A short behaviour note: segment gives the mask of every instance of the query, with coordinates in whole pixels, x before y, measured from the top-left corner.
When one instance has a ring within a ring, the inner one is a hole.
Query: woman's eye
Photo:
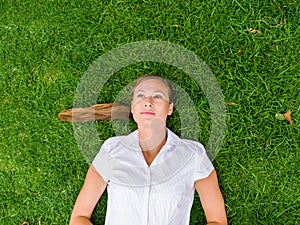
[[[163,97],[160,95],[155,95],[154,98],[161,99]]]
[[[137,97],[139,98],[143,98],[145,96],[142,94],[138,94]]]

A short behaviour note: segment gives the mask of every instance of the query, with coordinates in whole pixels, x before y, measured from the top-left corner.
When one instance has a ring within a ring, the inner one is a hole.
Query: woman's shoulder
[[[204,146],[199,142],[194,140],[188,139],[181,139],[181,144],[183,145],[187,145],[193,147],[199,148],[203,148],[204,150]]]
[[[203,145],[199,142],[195,140],[184,138],[182,138],[178,136],[173,132],[170,130],[168,130],[168,135],[171,139],[172,140],[171,143],[172,144],[178,147],[188,148],[190,150],[198,150],[205,151],[205,149]]]
[[[115,151],[123,150],[127,148],[133,148],[137,143],[138,145],[138,139],[135,137],[137,136],[135,131],[127,135],[123,135],[111,137],[109,138],[103,143],[102,148],[106,150],[107,152],[111,153]]]
[[[188,139],[181,139],[180,143],[180,147],[187,149],[190,151],[194,152],[195,153],[202,154],[206,152],[205,148],[200,142]]]
[[[170,140],[167,143],[171,145],[174,150],[174,152],[181,154],[182,153],[188,155],[194,156],[197,155],[201,156],[206,154],[206,151],[204,146],[198,141],[190,139],[184,138],[178,136],[174,133],[172,131],[168,130],[168,139],[170,136]]]
[[[120,145],[121,141],[122,140],[124,136],[113,136],[115,137],[111,137],[104,141],[103,146],[102,144],[102,149],[104,149],[109,152],[113,149],[119,145]]]

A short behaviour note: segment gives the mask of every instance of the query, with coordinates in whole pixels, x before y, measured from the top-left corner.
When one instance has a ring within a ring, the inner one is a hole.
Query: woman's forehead
[[[157,79],[148,79],[143,81],[135,87],[134,92],[138,91],[149,90],[153,91],[168,92],[168,88],[169,89],[165,83]]]

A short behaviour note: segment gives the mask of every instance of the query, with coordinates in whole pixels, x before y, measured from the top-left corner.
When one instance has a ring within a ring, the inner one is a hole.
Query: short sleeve
[[[207,155],[205,149],[202,144],[198,143],[196,143],[196,150],[194,160],[194,168],[193,181],[194,181],[208,177],[209,175],[214,169],[213,165]]]
[[[108,183],[110,179],[111,171],[111,157],[109,156],[109,152],[108,152],[111,147],[111,140],[109,139],[105,141],[101,147],[100,150],[94,159],[92,163],[93,166],[96,170],[99,173],[106,183]]]

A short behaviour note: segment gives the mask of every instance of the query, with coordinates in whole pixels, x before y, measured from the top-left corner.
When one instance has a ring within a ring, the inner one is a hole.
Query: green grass
[[[81,155],[75,140],[72,125],[58,120],[56,115],[63,109],[71,108],[78,83],[86,70],[95,59],[114,48],[130,42],[144,40],[162,40],[178,44],[194,52],[206,62],[215,75],[222,89],[226,104],[233,101],[236,105],[227,105],[227,130],[222,148],[213,162],[218,172],[220,184],[225,199],[229,224],[299,224],[300,198],[299,190],[300,110],[300,6],[297,0],[267,1],[241,0],[221,1],[82,1],[16,1],[1,1],[0,16],[0,150],[0,224],[20,224],[25,221],[31,224],[68,224],[69,216],[89,165]],[[112,77],[99,97],[98,102],[113,101],[120,89],[138,75],[145,73],[160,73],[167,76],[185,89],[197,106],[201,124],[200,136],[203,143],[208,141],[210,130],[210,116],[209,107],[201,90],[180,69],[158,63],[146,62],[129,66],[121,70]],[[197,196],[191,215],[191,224],[204,224],[205,219]],[[98,135],[102,141],[114,134],[110,122],[102,121],[97,123]],[[95,224],[104,224],[106,193],[99,203],[93,217]],[[292,109],[293,124],[275,119],[275,114],[285,112]],[[175,132],[180,133],[179,120],[175,113],[168,124]],[[261,35],[248,32],[249,28],[260,29]],[[181,76],[181,80],[176,80],[176,76]]]

